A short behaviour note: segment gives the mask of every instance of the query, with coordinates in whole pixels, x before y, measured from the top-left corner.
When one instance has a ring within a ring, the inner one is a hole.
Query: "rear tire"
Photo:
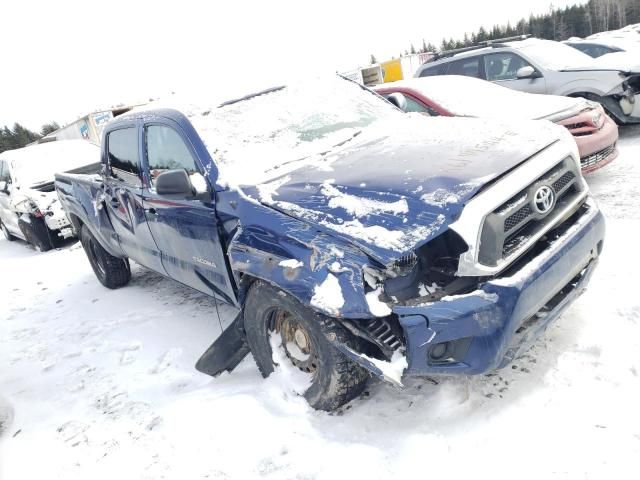
[[[113,256],[106,251],[95,238],[88,228],[83,225],[80,234],[80,240],[94,272],[99,281],[106,287],[110,289],[114,289],[119,288],[127,284],[131,278],[131,273],[128,259]]]
[[[297,344],[289,350],[286,346],[282,347],[291,363],[299,369],[312,375],[311,384],[303,395],[312,408],[328,411],[335,410],[359,395],[363,390],[369,377],[367,371],[350,360],[332,346],[328,338],[333,338],[354,348],[354,337],[331,318],[320,314],[306,307],[289,295],[262,281],[256,281],[248,292],[244,308],[244,324],[247,341],[259,369],[265,378],[274,371],[273,353],[269,336],[275,332],[281,335],[284,346],[286,337]]]
[[[7,241],[13,241],[17,238],[15,236],[11,234],[5,225],[1,220],[0,223],[0,228],[2,231],[4,236]]]

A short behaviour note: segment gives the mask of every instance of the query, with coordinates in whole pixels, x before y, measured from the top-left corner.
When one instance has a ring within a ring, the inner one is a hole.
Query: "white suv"
[[[0,154],[0,228],[8,241],[17,237],[29,242],[41,251],[47,251],[54,247],[58,238],[73,236],[71,225],[58,200],[54,185],[54,174],[60,172],[83,173],[95,169],[100,160],[100,151],[99,147],[85,140],[67,140],[41,144],[14,150],[6,151]]]
[[[496,41],[484,42],[476,46],[442,52],[420,67],[415,76],[420,77],[438,75],[464,75],[488,80],[513,89],[534,93],[584,97],[602,104],[606,111],[620,124],[640,123],[640,75],[640,66],[628,64],[628,57],[604,56],[596,60],[567,45],[552,41],[517,37]]]

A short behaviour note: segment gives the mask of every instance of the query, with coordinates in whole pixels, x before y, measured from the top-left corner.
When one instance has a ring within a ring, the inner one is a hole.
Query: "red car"
[[[450,75],[415,78],[376,86],[374,90],[405,111],[422,113],[432,116],[459,116],[501,119],[520,119],[549,120],[566,127],[574,137],[579,149],[583,173],[591,172],[609,163],[617,157],[618,127],[604,111],[600,104],[581,98],[533,94],[513,90],[482,80],[470,77]]]

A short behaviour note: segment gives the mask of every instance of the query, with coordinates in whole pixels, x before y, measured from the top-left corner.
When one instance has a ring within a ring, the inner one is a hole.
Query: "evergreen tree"
[[[443,39],[441,43],[441,50],[447,50],[472,45],[484,41],[506,37],[529,34],[538,38],[554,40],[565,40],[573,36],[586,37],[592,34],[606,30],[622,28],[626,25],[640,23],[640,0],[589,0],[588,2],[558,9],[552,6],[547,14],[537,15],[530,15],[528,19],[523,18],[516,23],[515,27],[508,23],[504,25],[494,25],[488,32],[483,25],[477,31],[470,34],[465,33],[462,40]],[[426,45],[423,39],[423,46],[421,51],[438,51],[432,44]]]
[[[40,135],[45,136],[59,129],[60,129],[60,127],[58,123],[54,121],[43,125],[40,132]]]
[[[40,135],[24,127],[16,122],[11,130],[5,125],[0,131],[0,153],[7,150],[11,150],[23,147],[31,143],[40,138]]]

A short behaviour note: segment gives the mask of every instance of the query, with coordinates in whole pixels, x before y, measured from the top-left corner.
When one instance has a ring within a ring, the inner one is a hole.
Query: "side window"
[[[420,77],[435,76],[440,75],[444,75],[448,64],[446,62],[442,64],[430,67],[423,69],[420,73]]]
[[[2,160],[1,162],[0,160],[0,181],[4,181],[8,184],[12,183],[7,161]]]
[[[486,79],[490,81],[513,80],[517,79],[517,71],[521,68],[527,66],[531,66],[528,62],[518,55],[508,52],[485,55],[484,59],[485,65]]]
[[[137,186],[141,184],[139,162],[137,128],[125,128],[110,132],[107,139],[108,151],[108,159],[112,176],[126,182]]]
[[[480,67],[480,57],[472,57],[451,62],[448,64],[449,66],[447,73],[449,75],[460,75],[472,77],[481,78]]]
[[[179,134],[170,127],[158,125],[151,125],[146,128],[146,140],[147,156],[151,181],[153,186],[158,175],[167,170],[184,169],[191,176],[199,172],[197,165],[189,149]]]
[[[409,113],[410,112],[421,113],[431,115],[430,109],[425,106],[412,98],[406,95],[405,96],[407,104],[405,111]]]

